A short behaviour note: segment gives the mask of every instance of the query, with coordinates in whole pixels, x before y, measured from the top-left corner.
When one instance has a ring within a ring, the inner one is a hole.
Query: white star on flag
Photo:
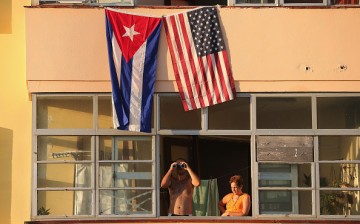
[[[141,33],[139,33],[134,30],[135,24],[134,25],[129,28],[129,27],[124,26],[124,28],[126,31],[125,35],[124,33],[122,37],[124,37],[128,36],[131,40],[132,42],[133,40],[133,36],[140,34]]]

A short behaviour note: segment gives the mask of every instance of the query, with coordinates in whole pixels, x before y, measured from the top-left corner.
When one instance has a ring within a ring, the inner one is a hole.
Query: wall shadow
[[[0,127],[0,173],[1,171],[0,178],[0,196],[1,200],[0,201],[0,223],[11,223],[11,193],[12,181],[11,183],[12,177],[12,166],[11,168],[12,161],[13,139],[13,131],[9,129],[3,128]]]
[[[0,34],[11,34],[12,32],[12,0],[0,0]]]

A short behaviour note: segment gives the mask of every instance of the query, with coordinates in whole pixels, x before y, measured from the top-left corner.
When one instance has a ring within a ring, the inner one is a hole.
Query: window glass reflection
[[[270,97],[257,97],[257,110],[256,114],[257,118],[257,128],[260,129],[309,129],[312,127],[311,108],[311,97],[284,97],[280,98]]]
[[[46,161],[44,160],[53,161],[74,161],[91,160],[91,136],[38,136],[37,151],[37,157],[39,161]]]
[[[339,215],[343,216],[352,215],[360,215],[360,210],[358,205],[360,204],[360,198],[359,200],[360,191],[320,191],[320,214],[323,215]]]
[[[198,109],[189,111],[185,111],[181,102],[180,97],[176,96],[160,96],[160,129],[186,129],[191,130],[189,129],[201,130],[201,109]]]
[[[317,109],[318,129],[358,129],[360,125],[360,97],[317,97]]]
[[[91,187],[92,181],[92,164],[38,164],[37,175],[37,185],[39,188],[50,187],[57,187],[55,188],[64,187]]]
[[[114,214],[119,215],[148,214],[152,214],[152,190],[100,190],[99,201],[99,215],[110,215]]]
[[[93,128],[93,98],[89,96],[67,96],[51,97],[47,97],[37,96],[37,117],[36,125],[38,129],[61,129],[68,128],[74,129],[89,128]]]
[[[228,102],[222,103],[212,106],[208,107],[209,129],[222,130],[250,130],[250,98],[246,97],[240,97],[235,99]]]
[[[152,160],[152,154],[153,150],[152,145],[152,137],[119,137],[105,136],[101,136],[99,144],[99,159],[102,160]]]
[[[319,160],[350,160],[348,161],[356,160],[360,160],[360,155],[359,151],[360,145],[360,136],[319,136]]]
[[[311,164],[268,164],[259,164],[259,187],[311,187]]]
[[[114,127],[113,123],[112,108],[112,101],[111,96],[99,96],[98,99],[98,128],[103,129],[113,129]]]
[[[354,188],[359,187],[359,180],[358,176],[360,164],[344,163],[324,163],[319,165],[320,179],[320,187],[324,187],[345,188]]]
[[[73,191],[69,190],[67,191],[38,191],[37,200],[37,215],[42,216],[61,216],[84,215],[92,215],[92,191]]]
[[[312,202],[311,191],[299,191],[293,190],[295,191],[287,190],[259,190],[259,210],[260,214],[295,214],[310,215],[312,212]]]

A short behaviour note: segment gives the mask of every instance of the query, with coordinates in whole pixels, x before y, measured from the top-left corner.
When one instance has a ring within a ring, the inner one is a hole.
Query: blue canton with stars
[[[215,7],[204,7],[187,13],[188,19],[190,26],[192,35],[196,50],[198,56],[203,56],[221,51],[225,49],[225,46],[221,30],[218,16],[217,11]]]

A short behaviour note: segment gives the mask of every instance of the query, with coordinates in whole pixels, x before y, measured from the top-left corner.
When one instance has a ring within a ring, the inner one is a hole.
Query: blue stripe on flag
[[[153,98],[154,88],[156,69],[158,43],[159,43],[158,39],[160,34],[161,26],[161,21],[153,32],[149,37],[147,41],[147,47],[146,52],[144,69],[143,86],[142,110],[141,115],[142,124],[141,125],[141,129],[145,132],[151,132],[151,120],[152,116]]]
[[[124,112],[122,109],[121,96],[119,86],[119,81],[117,77],[117,75],[113,54],[112,44],[113,32],[110,22],[107,16],[106,17],[106,32],[108,51],[109,65],[110,69],[110,73],[112,89],[112,95],[114,103],[114,105],[117,117],[125,119],[121,123],[119,120],[120,126],[121,127],[122,127],[124,123],[128,123],[128,116],[124,116]]]

